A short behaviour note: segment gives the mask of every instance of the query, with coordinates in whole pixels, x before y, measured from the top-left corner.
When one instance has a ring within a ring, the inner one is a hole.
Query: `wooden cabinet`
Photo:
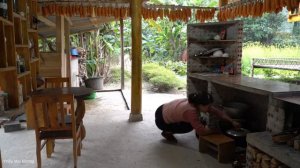
[[[37,0],[20,0],[16,1],[8,1],[8,17],[4,18],[0,16],[0,84],[1,90],[8,93],[8,98],[9,108],[12,109],[20,107],[28,98],[30,93],[37,88],[36,81],[36,77],[39,73],[39,61],[38,38],[38,34],[36,28],[36,20],[32,19],[37,17]]]

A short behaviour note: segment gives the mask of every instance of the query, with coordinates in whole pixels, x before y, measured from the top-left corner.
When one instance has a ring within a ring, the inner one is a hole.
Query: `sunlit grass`
[[[292,46],[278,47],[274,45],[270,46],[265,46],[258,43],[252,43],[244,45],[243,49],[242,66],[242,73],[249,76],[251,71],[251,62],[252,58],[299,58],[300,60],[300,46]],[[296,78],[300,76],[299,72],[295,71],[280,70],[260,69],[255,69],[255,75],[263,76],[267,78],[273,78],[277,77],[282,78]]]

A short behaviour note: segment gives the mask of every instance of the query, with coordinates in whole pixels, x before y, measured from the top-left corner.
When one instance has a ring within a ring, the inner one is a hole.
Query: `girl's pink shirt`
[[[185,97],[185,99],[177,99],[163,105],[163,109],[162,112],[164,120],[167,124],[171,123],[184,122],[189,122],[199,135],[205,128],[205,125],[202,124],[199,117],[199,113],[197,109],[195,107],[188,103],[188,101]],[[224,114],[224,112],[212,106],[209,106],[208,109],[209,113],[211,113],[221,118]]]
[[[164,120],[167,123],[186,122],[190,123],[192,126],[196,131],[198,133],[202,132],[205,127],[200,121],[198,112],[196,108],[190,104],[189,104],[187,99],[177,99],[163,105],[163,112],[162,112]]]

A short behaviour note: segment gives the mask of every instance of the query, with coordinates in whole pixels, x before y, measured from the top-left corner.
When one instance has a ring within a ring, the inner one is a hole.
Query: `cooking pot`
[[[226,134],[235,140],[237,146],[246,147],[247,145],[246,140],[246,136],[249,132],[250,134],[250,131],[246,129],[242,128],[238,129],[230,129],[226,131]]]
[[[234,137],[246,137],[246,136],[249,132],[249,131],[243,128],[239,128],[241,129],[230,129],[226,131],[227,134]]]

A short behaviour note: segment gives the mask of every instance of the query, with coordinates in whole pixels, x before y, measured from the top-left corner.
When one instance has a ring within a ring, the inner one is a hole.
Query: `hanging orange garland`
[[[72,16],[87,17],[95,17],[93,16],[102,17],[113,17],[116,19],[130,17],[130,11],[129,6],[124,7],[120,7],[115,5],[113,6],[109,6],[106,4],[103,6],[82,5],[83,4],[67,4],[51,3],[47,3],[40,7],[39,6],[39,11],[43,16],[58,15],[72,17]],[[158,18],[162,19],[165,18],[169,18],[170,21],[179,21],[188,22],[192,15],[192,10],[190,7],[178,6],[159,7],[153,6],[146,6],[148,7],[143,7],[142,11],[142,15],[144,19],[150,19],[157,20]],[[195,10],[195,17],[198,21],[203,22],[211,19],[214,17],[216,9],[214,8],[200,8]]]
[[[238,17],[250,17],[248,16],[255,17],[260,17],[265,13],[272,13],[272,12],[276,13],[280,12],[286,6],[289,11],[293,11],[296,10],[299,6],[300,0],[252,0],[254,1],[244,2],[237,2],[221,7],[217,16],[219,21],[224,21]]]

